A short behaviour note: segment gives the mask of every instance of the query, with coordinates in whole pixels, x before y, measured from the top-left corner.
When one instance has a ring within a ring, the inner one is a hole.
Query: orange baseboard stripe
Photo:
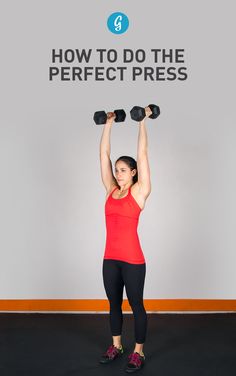
[[[108,300],[100,299],[34,299],[27,300],[19,299],[9,299],[5,300],[0,300],[0,311],[98,311],[105,311],[109,312],[109,304]],[[144,304],[146,311],[158,312],[159,311],[236,311],[236,300],[220,299],[216,300],[206,299],[145,299]],[[126,312],[132,311],[127,299],[123,299],[122,310]]]

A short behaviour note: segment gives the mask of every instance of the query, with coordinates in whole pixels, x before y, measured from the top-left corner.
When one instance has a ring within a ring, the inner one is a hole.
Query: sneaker
[[[124,351],[122,346],[121,349],[118,348],[113,345],[111,345],[105,353],[101,357],[99,362],[103,364],[106,363],[108,363],[121,356],[123,353]]]
[[[145,362],[145,358],[144,354],[142,357],[138,352],[133,352],[128,356],[128,360],[127,367],[125,371],[130,373],[133,372],[137,371],[142,368]]]

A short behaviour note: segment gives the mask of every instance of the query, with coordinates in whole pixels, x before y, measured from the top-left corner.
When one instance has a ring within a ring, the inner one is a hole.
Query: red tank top
[[[128,195],[120,199],[116,199],[112,197],[113,192],[118,188],[116,187],[111,193],[106,201],[105,206],[106,228],[107,232],[106,237],[106,243],[104,255],[104,259],[112,259],[119,260],[134,264],[142,264],[146,262],[140,245],[137,229],[141,209],[131,193],[131,187],[128,191]]]

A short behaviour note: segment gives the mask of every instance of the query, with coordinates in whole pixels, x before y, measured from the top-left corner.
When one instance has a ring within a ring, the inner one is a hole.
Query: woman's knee
[[[145,311],[145,310],[144,306],[143,301],[142,299],[138,300],[135,300],[129,299],[129,304],[131,307],[133,311]]]
[[[114,310],[119,310],[120,312],[122,304],[122,300],[118,299],[111,299],[113,298],[109,299],[110,308]]]

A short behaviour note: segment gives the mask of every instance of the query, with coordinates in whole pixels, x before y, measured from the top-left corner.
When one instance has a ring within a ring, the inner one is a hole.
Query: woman
[[[146,262],[140,244],[137,231],[138,222],[140,213],[144,208],[146,200],[151,191],[150,173],[148,160],[147,147],[147,135],[145,123],[145,117],[139,124],[139,128],[137,162],[131,157],[125,156],[120,157],[115,163],[115,176],[113,175],[110,157],[110,136],[112,124],[115,118],[115,114],[110,111],[107,115],[107,121],[104,126],[100,144],[100,152],[101,172],[102,180],[107,192],[105,207],[107,236],[103,262],[103,280],[105,289],[110,305],[110,313],[109,317],[113,343],[101,357],[100,363],[107,363],[115,359],[123,354],[123,348],[121,342],[121,335],[123,319],[121,307],[123,299],[123,287],[125,286],[128,300],[134,315],[134,319],[135,337],[136,341],[133,353],[128,356],[127,372],[132,372],[140,369],[144,365],[145,357],[143,351],[147,328],[147,315],[143,303],[143,293],[146,270]],[[150,116],[152,113],[149,107],[145,107],[146,117]]]

